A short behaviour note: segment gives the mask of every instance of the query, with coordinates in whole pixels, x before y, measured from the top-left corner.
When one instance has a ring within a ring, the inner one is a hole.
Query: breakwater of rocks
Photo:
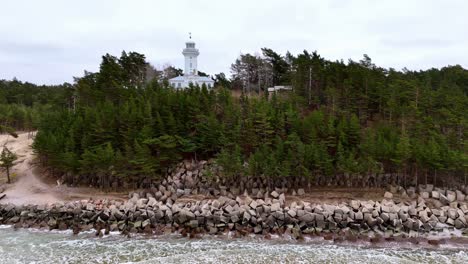
[[[364,235],[370,232],[382,237],[405,237],[448,229],[458,229],[464,234],[468,234],[468,206],[466,202],[457,200],[457,196],[445,195],[434,190],[431,193],[432,197],[438,196],[439,200],[420,197],[406,202],[394,200],[388,191],[382,201],[362,201],[354,200],[336,205],[320,204],[313,204],[301,201],[287,202],[285,194],[273,191],[265,198],[259,199],[248,196],[238,196],[234,198],[221,196],[216,199],[191,200],[185,199],[157,199],[150,193],[146,193],[146,197],[140,197],[139,193],[134,193],[131,198],[124,202],[114,201],[99,201],[85,200],[67,203],[59,203],[45,206],[37,205],[16,206],[9,204],[0,204],[0,224],[11,224],[18,228],[74,229],[74,233],[94,228],[100,232],[120,231],[125,234],[138,233],[161,234],[171,232],[179,232],[183,235],[195,236],[202,233],[216,234],[227,231],[234,231],[236,235],[259,234],[266,235],[287,233],[298,240],[306,234],[340,234],[344,236]],[[443,198],[444,205],[440,200],[441,194],[448,199]]]

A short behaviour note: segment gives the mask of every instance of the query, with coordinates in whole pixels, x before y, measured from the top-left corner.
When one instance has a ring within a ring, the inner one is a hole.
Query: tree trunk
[[[7,183],[10,184],[11,182],[10,177],[9,166],[6,167],[7,177]]]
[[[425,184],[427,187],[427,176],[428,172],[429,171],[425,170]]]
[[[415,172],[416,182],[416,186],[418,186],[418,168],[416,164],[415,167]]]
[[[464,178],[464,183],[466,187],[467,184],[467,176],[466,171],[465,169]]]

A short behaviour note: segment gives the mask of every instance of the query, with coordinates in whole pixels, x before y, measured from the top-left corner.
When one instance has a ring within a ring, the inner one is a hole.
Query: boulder
[[[357,210],[359,209],[361,204],[360,201],[354,200],[353,199],[350,203],[350,207],[351,206],[353,210]]]
[[[432,184],[426,184],[425,189],[425,191],[429,192],[429,193],[433,191],[434,187],[434,185]]]
[[[220,208],[220,202],[217,200],[213,200],[212,204],[211,205],[213,208],[218,209]]]
[[[260,234],[263,230],[261,226],[260,225],[256,225],[254,228],[254,233],[256,234]]]
[[[361,221],[363,220],[363,213],[360,211],[359,211],[355,213],[354,216],[354,220]]]
[[[191,228],[197,228],[199,224],[198,220],[194,219],[195,220],[190,220],[187,225],[188,226]]]
[[[439,201],[444,205],[449,205],[450,202],[446,196],[441,193],[439,195]]]
[[[281,193],[279,196],[279,198],[280,204],[284,204],[285,202],[285,197],[284,193]]]
[[[182,197],[185,193],[186,192],[182,189],[177,189],[176,192],[177,197]]]
[[[393,198],[393,194],[389,192],[385,192],[384,197],[386,199],[392,199]]]
[[[407,192],[407,194],[410,198],[414,198],[415,196],[415,192],[416,192],[414,187],[409,187],[407,190],[406,194]]]
[[[143,221],[142,224],[142,228],[145,228],[151,224],[151,223],[150,219],[147,219]]]
[[[147,206],[151,206],[152,208],[156,207],[158,203],[156,199],[152,197],[151,197],[148,199]]]
[[[466,196],[460,191],[458,190],[456,190],[456,197],[457,201],[463,202],[464,201]]]
[[[384,212],[380,214],[380,218],[385,222],[387,222],[390,218],[388,213]]]
[[[420,193],[420,196],[424,199],[428,199],[429,197],[429,192],[425,191],[424,191]]]
[[[297,196],[298,195],[300,196],[305,195],[305,190],[303,188],[299,188],[297,192]]]
[[[451,208],[451,209],[448,210],[447,215],[450,218],[456,220],[454,219],[458,218],[458,214],[457,210]]]
[[[295,218],[297,214],[297,213],[295,209],[290,209],[289,211],[288,209],[288,213],[287,211],[288,215],[289,215],[293,218]]]
[[[462,219],[456,219],[454,222],[454,224],[455,228],[460,229],[467,227],[465,226],[467,225],[460,220]]]
[[[315,215],[311,213],[307,213],[299,217],[299,220],[309,224],[310,223],[312,223],[315,219]]]
[[[280,211],[281,209],[281,205],[277,202],[275,203],[274,203],[271,205],[270,210],[273,212]]]
[[[53,229],[57,227],[57,220],[53,218],[51,218],[47,223],[47,224],[49,227],[49,228]]]
[[[279,196],[278,192],[274,191],[273,191],[269,194],[274,198],[278,198]]]
[[[258,205],[258,203],[254,200],[253,199],[249,205],[252,209],[256,209]]]
[[[456,193],[452,191],[447,191],[447,200],[450,202],[448,203],[453,202],[456,200]]]

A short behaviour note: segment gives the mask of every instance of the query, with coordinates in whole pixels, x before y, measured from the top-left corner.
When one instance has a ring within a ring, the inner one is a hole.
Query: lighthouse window
[[[190,61],[190,66],[192,69],[192,63]]]

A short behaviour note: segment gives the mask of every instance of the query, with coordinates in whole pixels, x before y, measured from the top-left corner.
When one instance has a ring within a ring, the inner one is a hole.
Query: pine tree
[[[9,184],[11,183],[10,174],[10,170],[13,165],[15,160],[17,159],[17,155],[12,152],[5,146],[4,146],[1,154],[0,155],[0,167],[1,167],[5,168],[7,176],[7,183]]]

